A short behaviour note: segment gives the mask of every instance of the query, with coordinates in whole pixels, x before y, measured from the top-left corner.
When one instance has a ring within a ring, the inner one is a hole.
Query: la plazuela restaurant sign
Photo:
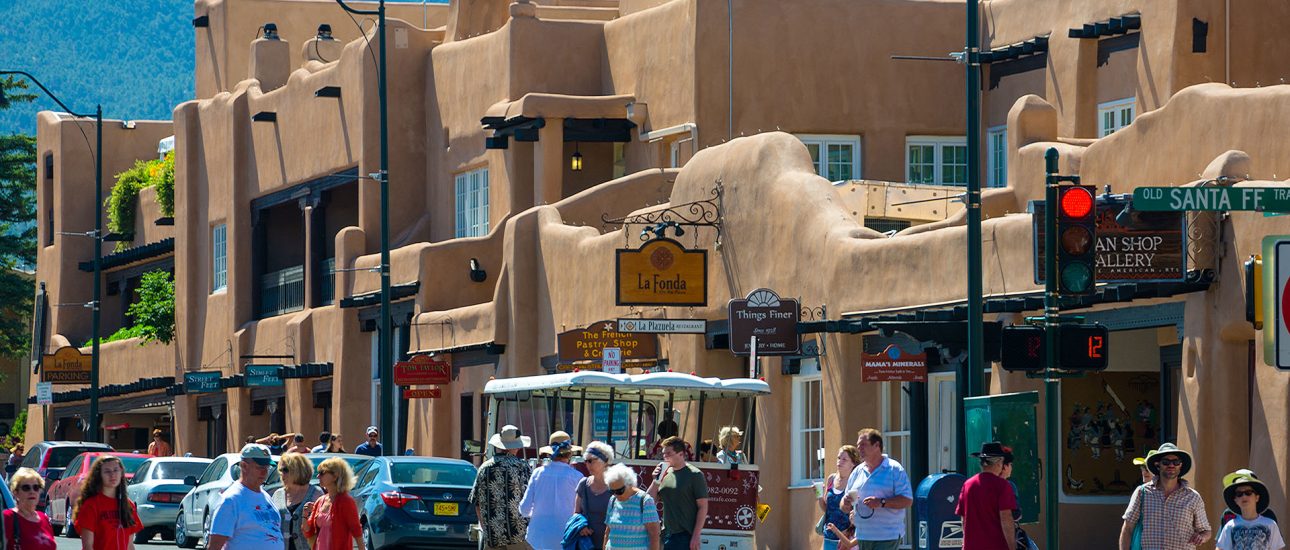
[[[616,304],[620,306],[629,305],[699,306],[707,304],[707,250],[687,250],[679,242],[665,238],[657,238],[647,242],[638,249],[617,249],[616,254]]]

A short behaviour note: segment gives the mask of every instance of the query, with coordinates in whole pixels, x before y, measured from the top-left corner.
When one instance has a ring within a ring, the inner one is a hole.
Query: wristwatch
[[[887,499],[884,498],[880,499],[880,507],[885,508],[886,500]]]

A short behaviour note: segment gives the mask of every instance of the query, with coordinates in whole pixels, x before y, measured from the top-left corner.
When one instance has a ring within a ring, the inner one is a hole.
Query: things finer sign
[[[781,298],[772,290],[763,288],[752,291],[745,299],[733,299],[728,302],[728,316],[730,329],[729,342],[732,353],[738,356],[750,356],[752,337],[756,337],[756,355],[794,355],[800,352],[800,339],[797,326],[800,316],[800,306],[798,300]]]

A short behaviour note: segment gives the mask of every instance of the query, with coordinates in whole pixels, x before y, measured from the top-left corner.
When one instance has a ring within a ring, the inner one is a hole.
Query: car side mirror
[[[183,478],[183,484],[191,486],[197,486],[197,480],[196,476],[190,475]]]
[[[479,440],[465,440],[463,443],[463,453],[469,455],[477,455],[482,453],[483,449],[483,443]]]

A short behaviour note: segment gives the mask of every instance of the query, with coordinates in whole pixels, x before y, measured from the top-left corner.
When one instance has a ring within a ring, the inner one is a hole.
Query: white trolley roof
[[[665,372],[632,375],[587,371],[491,380],[486,385],[484,393],[504,398],[514,398],[531,395],[578,397],[585,391],[587,396],[607,396],[611,391],[621,395],[633,395],[640,393],[664,395],[670,393],[676,400],[696,400],[701,394],[709,398],[752,397],[771,394],[769,386],[765,381],[745,378],[724,379],[718,378],[705,378],[683,373]]]

